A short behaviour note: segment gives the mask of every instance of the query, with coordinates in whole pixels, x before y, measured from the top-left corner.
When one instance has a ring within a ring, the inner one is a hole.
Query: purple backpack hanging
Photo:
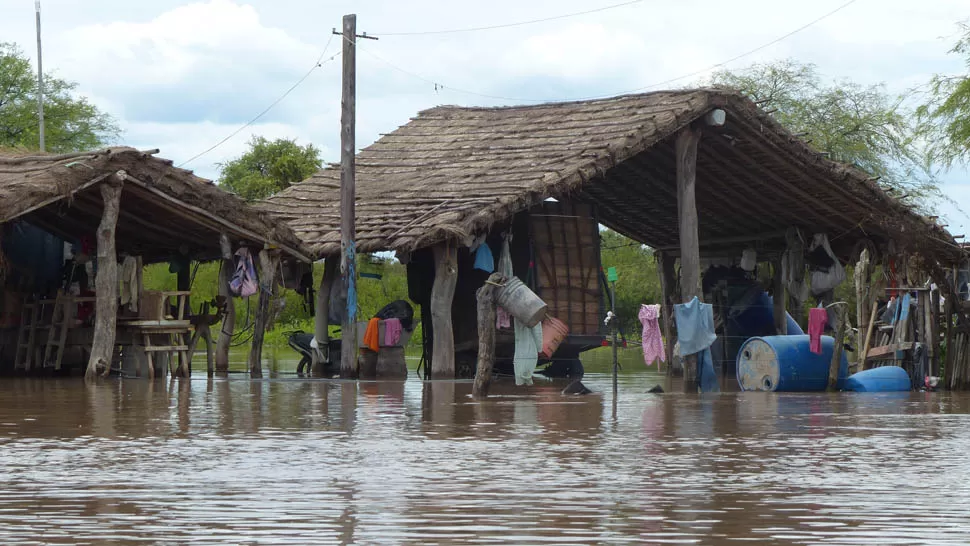
[[[235,272],[229,283],[230,292],[234,295],[240,297],[248,297],[258,292],[258,285],[256,272],[250,252],[247,247],[240,247],[235,254]]]

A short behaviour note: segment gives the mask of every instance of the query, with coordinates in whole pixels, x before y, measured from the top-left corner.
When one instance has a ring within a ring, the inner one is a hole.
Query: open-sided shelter
[[[960,252],[944,229],[885,192],[869,174],[816,152],[741,94],[723,90],[698,89],[633,95],[598,100],[493,108],[437,107],[425,111],[361,151],[356,158],[356,245],[359,252],[396,251],[409,263],[411,290],[435,339],[425,345],[435,376],[454,376],[455,346],[469,345],[475,319],[466,306],[483,279],[474,277],[468,245],[483,234],[495,246],[502,231],[514,231],[515,272],[549,303],[551,312],[566,321],[571,331],[591,334],[602,319],[601,307],[588,305],[584,298],[603,299],[595,224],[601,224],[656,250],[661,258],[667,314],[672,303],[702,296],[700,258],[740,257],[743,249],[756,249],[761,260],[778,265],[794,234],[809,241],[814,234],[826,234],[834,252],[844,264],[857,259],[863,247],[880,256],[921,254],[937,264],[955,260]],[[340,169],[327,168],[259,205],[286,220],[317,258],[340,254]],[[679,279],[674,277],[674,259],[679,259]],[[786,298],[774,298],[783,311]]]

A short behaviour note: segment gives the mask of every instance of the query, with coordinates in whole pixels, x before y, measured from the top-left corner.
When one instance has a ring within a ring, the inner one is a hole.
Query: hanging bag
[[[234,295],[240,297],[248,297],[258,293],[258,282],[254,264],[248,248],[242,247],[235,252],[235,271],[229,283],[230,292]]]

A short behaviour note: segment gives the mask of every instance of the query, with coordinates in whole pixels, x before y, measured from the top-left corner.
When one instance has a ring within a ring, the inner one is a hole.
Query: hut
[[[263,261],[263,294],[274,286],[273,278],[281,260],[309,262],[308,254],[290,229],[205,180],[149,152],[121,147],[91,152],[56,155],[0,154],[0,226],[4,238],[0,262],[3,313],[0,317],[0,361],[9,369],[30,371],[48,368],[60,369],[77,360],[89,376],[120,368],[130,373],[153,376],[162,361],[179,362],[175,372],[187,376],[196,334],[219,319],[233,305],[228,286],[234,251],[246,247]],[[189,299],[189,261],[224,260],[219,299],[210,315],[207,302],[197,314]],[[160,262],[180,263],[178,292],[154,292],[143,290],[142,266]],[[225,370],[228,362],[228,336],[221,336],[217,360]],[[258,372],[260,345],[254,342],[251,363]],[[208,365],[213,368],[211,346]],[[257,326],[256,340],[263,335]]]
[[[438,107],[423,111],[404,125],[361,151],[356,158],[357,252],[395,251],[408,266],[410,298],[420,304],[426,336],[424,351],[433,377],[454,377],[466,352],[474,356],[476,320],[470,302],[487,274],[474,271],[471,248],[482,239],[497,253],[504,233],[512,233],[514,272],[549,304],[550,313],[568,325],[571,339],[559,349],[570,356],[602,340],[603,298],[597,231],[601,224],[654,249],[660,262],[666,318],[675,302],[715,298],[723,282],[702,283],[702,274],[721,261],[736,262],[748,250],[773,273],[773,292],[793,296],[773,298],[776,331],[786,331],[785,306],[803,300],[793,290],[805,274],[805,268],[783,276],[782,259],[786,254],[801,262],[814,235],[824,234],[842,264],[854,264],[865,248],[872,262],[903,255],[925,255],[927,264],[951,263],[960,253],[947,231],[887,194],[867,173],[816,152],[741,94],[723,90],[697,89],[622,96],[608,99],[495,108]],[[331,258],[340,254],[339,168],[327,168],[262,203],[261,207],[287,220],[316,258]],[[675,336],[668,330],[668,352]]]

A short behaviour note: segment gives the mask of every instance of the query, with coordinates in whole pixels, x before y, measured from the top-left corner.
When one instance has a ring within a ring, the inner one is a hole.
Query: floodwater
[[[881,395],[724,393],[720,395],[646,394],[662,377],[640,370],[625,366],[614,416],[610,376],[591,372],[583,381],[599,393],[581,397],[561,396],[562,381],[521,388],[499,381],[487,402],[471,400],[469,382],[350,382],[301,379],[284,371],[257,382],[235,373],[228,379],[207,380],[203,373],[184,381],[109,380],[91,387],[76,379],[0,378],[0,544],[574,544],[970,544],[970,396],[927,393]]]

